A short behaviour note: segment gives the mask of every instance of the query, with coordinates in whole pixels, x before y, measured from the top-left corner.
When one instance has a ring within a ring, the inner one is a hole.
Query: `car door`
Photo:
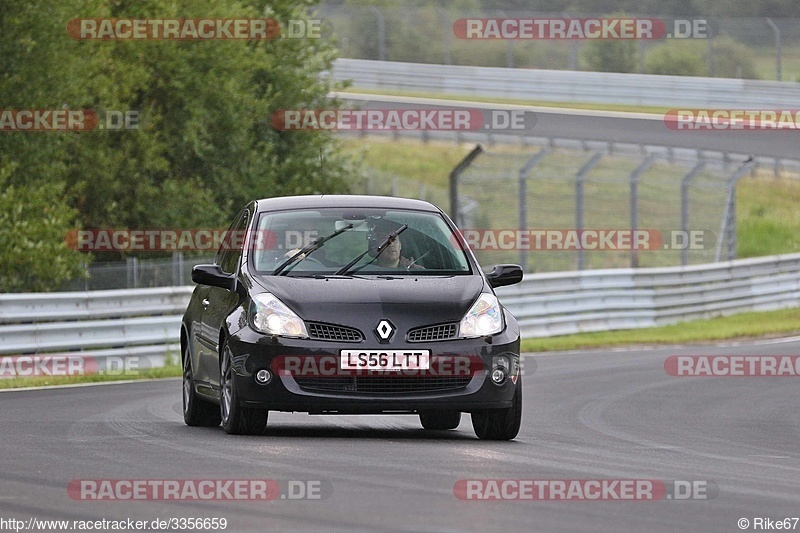
[[[225,320],[228,315],[236,306],[239,300],[239,295],[226,289],[218,287],[209,287],[202,301],[203,309],[198,343],[199,347],[198,366],[196,373],[198,380],[207,382],[216,389],[219,384],[219,336]],[[215,260],[215,264],[219,265],[225,273],[238,275],[241,262],[245,231],[250,220],[250,213],[249,209],[243,209],[226,233]]]
[[[192,359],[191,366],[193,370],[195,382],[200,383],[204,381],[200,377],[198,370],[200,366],[199,363],[205,345],[203,341],[202,324],[202,317],[206,302],[208,302],[207,296],[210,287],[205,285],[197,285],[193,292],[186,315],[190,320],[187,325],[189,329],[189,341],[191,349],[190,352]]]

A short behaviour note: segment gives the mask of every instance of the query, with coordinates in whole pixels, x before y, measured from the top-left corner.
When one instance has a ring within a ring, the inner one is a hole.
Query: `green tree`
[[[646,66],[646,72],[650,74],[692,76],[708,76],[708,42],[703,40],[686,40],[684,41],[668,41],[647,53],[645,62]],[[723,36],[713,39],[712,47],[713,77],[756,79],[755,58],[751,50],[727,36]]]
[[[8,177],[13,169],[7,165],[0,169],[0,257],[0,292],[11,292],[23,290],[43,291],[55,289],[63,282],[81,276],[84,257],[78,252],[69,248],[66,243],[66,237],[75,220],[77,212],[67,205],[63,192],[63,185],[39,184],[20,187],[9,184]]]
[[[667,41],[646,54],[645,69],[647,74],[686,76],[705,76],[707,71],[705,43],[698,41]]]
[[[75,210],[72,217],[59,218],[59,224],[72,222],[74,228],[224,227],[236,209],[253,198],[293,194],[346,192],[349,178],[359,170],[341,153],[331,132],[283,132],[274,130],[269,119],[276,110],[329,108],[339,104],[326,96],[334,87],[323,74],[335,58],[335,49],[324,39],[277,39],[266,41],[172,41],[76,40],[67,35],[67,22],[74,18],[273,18],[281,22],[310,19],[314,2],[290,0],[222,0],[214,2],[139,0],[5,0],[0,6],[0,101],[4,109],[94,109],[100,112],[133,110],[139,113],[139,129],[126,131],[50,132],[3,132],[0,136],[0,166],[5,172],[5,185],[13,189],[13,198],[46,201]],[[28,255],[32,262],[47,263],[51,249],[65,236],[39,232],[41,246],[15,250]],[[5,256],[0,271],[26,263]],[[79,264],[85,258],[68,255],[64,259]],[[22,214],[33,217],[33,209]]]
[[[755,55],[751,49],[727,36],[721,36],[713,40],[712,47],[713,73],[715,77],[733,78],[754,79],[758,78],[755,65]]]
[[[607,72],[630,73],[635,71],[637,67],[637,47],[636,42],[629,40],[595,40],[586,44],[583,49],[584,58],[588,67],[587,70],[602,72]]]

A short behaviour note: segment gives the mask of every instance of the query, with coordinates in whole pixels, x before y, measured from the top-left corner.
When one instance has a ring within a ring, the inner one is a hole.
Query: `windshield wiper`
[[[309,254],[323,246],[325,242],[354,227],[351,223],[328,235],[316,239],[312,242],[295,253],[285,261],[279,265],[272,273],[273,276],[277,275],[281,275],[284,271],[288,272],[287,267],[296,262],[298,263],[306,258]]]
[[[397,238],[397,236],[409,227],[407,224],[403,224],[400,228],[390,233],[385,240],[375,247],[369,248],[347,264],[335,272],[335,275],[346,275],[350,269],[368,253],[372,251],[376,251],[375,259]]]

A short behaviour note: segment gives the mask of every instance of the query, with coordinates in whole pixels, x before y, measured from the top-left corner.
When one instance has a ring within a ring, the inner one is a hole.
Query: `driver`
[[[417,264],[413,257],[404,257],[402,254],[402,235],[398,235],[393,242],[386,246],[382,252],[377,257],[375,262],[379,267],[390,268],[422,269],[423,267]],[[388,220],[383,219],[376,222],[372,230],[368,235],[369,247],[377,246],[389,237],[389,234],[399,229],[401,225]]]

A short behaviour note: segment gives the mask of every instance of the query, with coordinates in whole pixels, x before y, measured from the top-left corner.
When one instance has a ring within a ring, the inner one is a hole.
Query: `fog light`
[[[491,378],[494,383],[499,385],[503,383],[507,377],[506,370],[503,368],[498,367],[493,370],[491,374]]]
[[[255,378],[256,382],[262,385],[267,384],[271,381],[272,377],[272,373],[268,370],[262,369],[255,374]]]

